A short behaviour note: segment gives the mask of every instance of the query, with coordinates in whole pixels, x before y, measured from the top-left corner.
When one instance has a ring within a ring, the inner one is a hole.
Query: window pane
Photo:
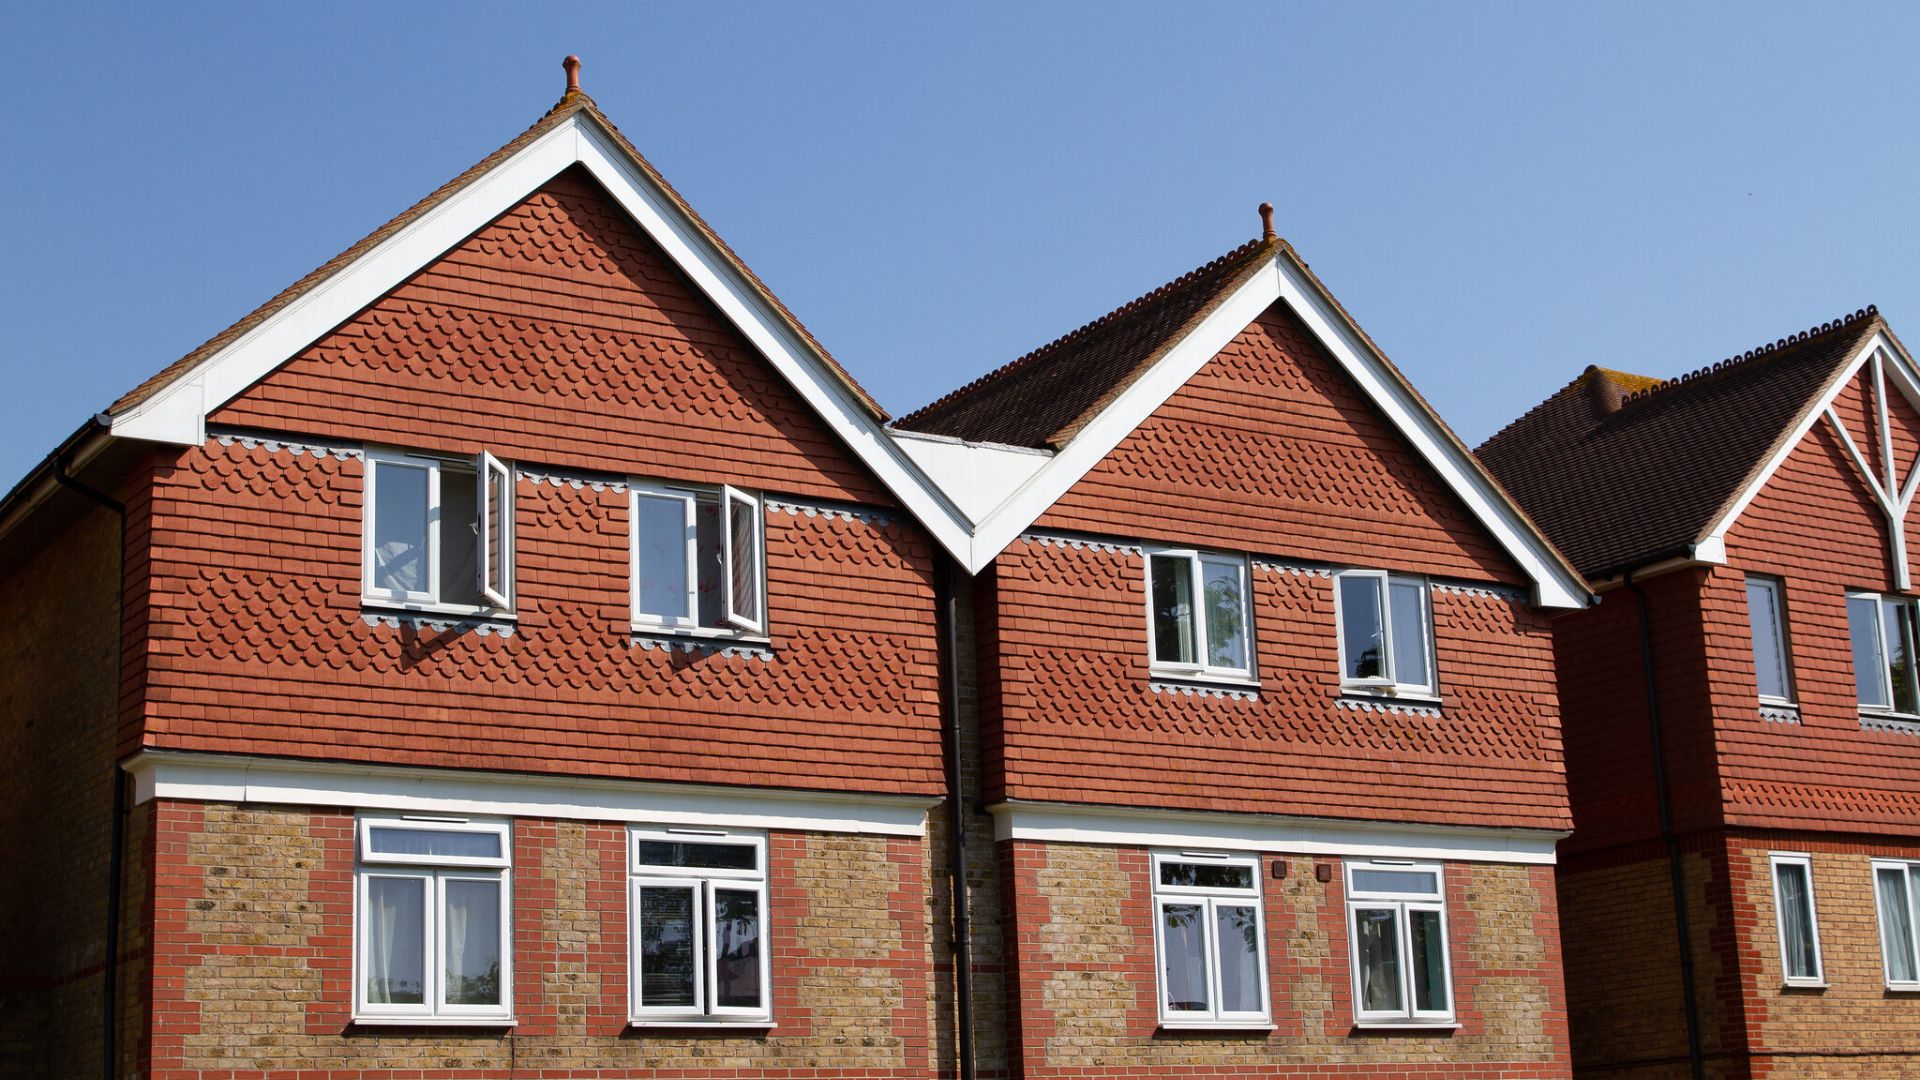
[[[1889,704],[1884,683],[1885,671],[1880,644],[1878,600],[1872,597],[1848,597],[1848,609],[1858,703],[1864,706],[1886,708]]]
[[[427,546],[428,475],[426,468],[376,461],[372,547],[372,581],[376,589],[397,592],[424,592],[428,591]]]
[[[425,880],[417,878],[372,877],[367,880],[367,910],[364,914],[363,932],[366,940],[366,1001],[373,1004],[424,1004],[424,940]]]
[[[1192,598],[1191,561],[1185,557],[1150,556],[1155,659],[1162,662],[1187,664],[1196,663]]]
[[[1758,694],[1768,697],[1784,698],[1788,696],[1781,613],[1778,604],[1778,588],[1772,581],[1750,580],[1747,584],[1750,628]]]
[[[1424,587],[1418,583],[1394,581],[1389,586],[1392,650],[1391,666],[1394,678],[1398,683],[1424,687],[1431,684],[1428,643],[1429,631]]]
[[[443,944],[446,968],[445,999],[449,1005],[501,1005],[501,939],[500,884],[496,882],[451,880],[444,882]]]
[[[1813,918],[1807,868],[1803,865],[1782,863],[1776,866],[1776,895],[1783,949],[1782,962],[1784,974],[1789,978],[1812,978],[1818,975],[1815,953]]]
[[[1253,905],[1216,905],[1216,928],[1221,976],[1221,1011],[1226,1012],[1257,1012],[1261,1011],[1259,948],[1259,921]]]
[[[1916,966],[1908,874],[1904,869],[1884,868],[1876,871],[1882,946],[1888,980],[1892,982],[1911,982],[1920,979]]]
[[[642,840],[638,842],[637,858],[639,863],[646,866],[749,870],[757,869],[757,849],[754,845]]]
[[[496,592],[505,592],[507,584],[507,561],[511,556],[506,544],[510,515],[512,475],[510,468],[490,467],[486,478],[487,490],[487,519],[485,523],[487,580],[486,584]]]
[[[723,611],[722,549],[720,505],[718,495],[700,495],[696,500],[696,556],[698,620],[700,626],[716,628],[728,628]]]
[[[1206,560],[1202,563],[1206,605],[1208,666],[1238,670],[1247,669],[1246,648],[1246,600],[1243,590],[1241,563]]]
[[[758,540],[757,516],[760,510],[756,504],[735,499],[729,502],[728,511],[732,559],[730,587],[733,613],[748,623],[760,623],[759,578],[760,556]]]
[[[1339,601],[1345,664],[1344,677],[1354,679],[1384,678],[1387,674],[1383,652],[1380,582],[1378,578],[1348,576],[1339,579]]]
[[[692,1008],[696,1003],[695,920],[695,891],[687,887],[642,887],[640,891],[640,978],[640,1004],[645,1007],[673,1007]]]
[[[1416,1011],[1441,1012],[1449,1008],[1450,991],[1446,975],[1445,938],[1440,911],[1414,910],[1408,912],[1411,942],[1415,1007]]]
[[[1169,862],[1160,863],[1161,885],[1227,889],[1250,889],[1254,887],[1254,868],[1248,865],[1201,862]]]
[[[685,619],[689,617],[688,605],[686,505],[681,498],[637,494],[634,501],[638,609],[640,613],[666,619]]]
[[[1209,981],[1205,945],[1204,904],[1162,904],[1161,911],[1164,954],[1163,961],[1163,981],[1166,1008],[1170,1012],[1209,1012]]]
[[[1439,889],[1439,880],[1437,874],[1431,871],[1408,871],[1363,869],[1354,869],[1353,874],[1353,887],[1356,892],[1365,892],[1416,895],[1435,895]]]
[[[1915,633],[1912,603],[1904,601],[1886,600],[1883,604],[1885,615],[1885,627],[1890,639],[1886,644],[1888,654],[1886,659],[1893,695],[1892,705],[1895,711],[1908,714],[1920,713],[1920,696],[1916,692],[1914,681]]]
[[[500,834],[492,832],[440,831],[391,827],[369,826],[369,854],[391,854],[472,858],[502,858]]]
[[[440,480],[440,510],[438,600],[445,603],[479,604],[482,600],[478,587],[478,545],[479,541],[477,475],[475,471],[442,465]]]
[[[755,892],[717,888],[714,893],[715,919],[713,948],[716,961],[715,992],[717,1006],[729,1008],[759,1008],[762,1004],[760,951],[762,946],[762,923],[759,894]]]
[[[1360,1010],[1368,1012],[1403,1012],[1400,981],[1398,916],[1395,909],[1356,909],[1353,918],[1358,951]]]

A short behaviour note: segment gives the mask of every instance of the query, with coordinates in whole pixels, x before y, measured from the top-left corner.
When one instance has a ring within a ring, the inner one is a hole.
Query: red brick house
[[[1540,1077],[1568,1069],[1552,864],[1568,823],[1546,616],[1587,602],[1585,586],[1283,243],[1268,236],[895,424],[577,88],[525,133],[90,420],[0,501],[0,590],[8,664],[0,670],[0,855],[0,1062],[21,1075],[183,1077],[1314,1075]]]
[[[1910,1076],[1920,1069],[1920,989],[1912,904],[1920,858],[1920,700],[1914,687],[1915,589],[1905,530],[1920,472],[1920,375],[1884,321],[1872,308],[1668,382],[1593,367],[1481,447],[1480,456],[1600,593],[1601,604],[1554,619],[1574,828],[1558,870],[1575,1062],[1581,1076]]]

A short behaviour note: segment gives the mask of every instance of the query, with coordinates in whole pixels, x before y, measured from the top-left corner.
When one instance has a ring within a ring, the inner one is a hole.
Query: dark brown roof
[[[668,196],[694,227],[720,252],[853,396],[876,420],[885,421],[887,413],[824,348],[772,292],[622,134],[585,93],[571,90],[532,127],[358,242],[307,275],[216,336],[145,381],[112,404],[107,412],[117,414],[147,399],[298,298],[314,289],[383,241],[465,187],[534,140],[574,115],[584,113],[604,128],[637,167]]]
[[[1229,296],[1285,242],[1256,239],[893,422],[898,429],[970,440],[1039,448],[1058,448]]]
[[[1476,454],[1549,537],[1591,581],[1680,554],[1705,537],[1771,458],[1797,423],[1869,337],[1884,326],[1874,307],[1855,313],[1666,382],[1593,367],[1481,445]]]

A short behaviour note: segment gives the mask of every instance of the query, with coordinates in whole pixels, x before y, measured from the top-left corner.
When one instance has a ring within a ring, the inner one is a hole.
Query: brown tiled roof
[[[227,329],[134,388],[111,405],[107,412],[117,414],[147,399],[280,310],[332,277],[378,244],[440,204],[528,144],[576,114],[584,113],[603,127],[638,168],[667,195],[709,243],[715,246],[761,297],[875,419],[885,421],[887,413],[826,350],[772,292],[624,136],[586,94],[572,90],[529,129],[358,242],[267,301]]]
[[[1278,240],[1254,240],[893,422],[896,428],[975,441],[1041,448],[1060,447],[1221,303],[1285,243]]]
[[[1485,442],[1476,454],[1549,537],[1591,581],[1682,553],[1706,534],[1774,454],[1799,419],[1870,336],[1885,324],[1872,307],[1666,382],[1591,366],[1565,387]]]

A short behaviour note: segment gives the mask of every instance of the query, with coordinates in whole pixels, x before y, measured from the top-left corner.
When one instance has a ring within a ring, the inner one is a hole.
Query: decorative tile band
[[[1899,719],[1890,717],[1862,714],[1860,718],[1861,727],[1865,730],[1915,736],[1920,736],[1920,721]]]
[[[630,644],[650,652],[656,649],[708,656],[716,654],[729,657],[740,657],[769,661],[776,657],[771,645],[720,640],[676,637],[668,635],[635,632],[630,637]]]
[[[1335,700],[1336,707],[1353,711],[1370,712],[1436,718],[1443,717],[1441,707],[1429,705],[1418,705],[1366,698],[1340,697]]]
[[[1761,705],[1758,710],[1758,714],[1761,720],[1770,722],[1796,725],[1801,723],[1800,715],[1797,708],[1789,706],[1775,706]]]
[[[1432,590],[1437,593],[1500,599],[1523,604],[1530,603],[1531,596],[1523,590],[1499,585],[1436,581],[1432,581]]]
[[[1315,576],[1323,578],[1332,578],[1333,572],[1331,567],[1284,561],[1275,559],[1255,557],[1252,566],[1257,570],[1300,576]]]
[[[889,527],[897,522],[896,516],[887,512],[850,506],[803,502],[787,499],[764,498],[762,503],[768,512],[783,512],[789,515],[813,517],[824,517],[830,520],[857,521],[881,528]]]
[[[263,448],[274,454],[286,449],[296,456],[310,454],[316,458],[333,457],[339,460],[361,459],[364,455],[361,448],[338,444],[326,444],[290,441],[245,434],[225,432],[211,435],[222,446],[230,447],[237,444],[249,450]]]
[[[1075,550],[1091,550],[1122,554],[1141,555],[1143,551],[1142,545],[1123,542],[1065,536],[1034,532],[1021,533],[1019,538],[1022,542],[1049,547],[1069,548]]]
[[[515,467],[516,478],[535,484],[548,484],[555,487],[569,487],[576,490],[611,491],[622,493],[629,489],[624,480],[589,474],[575,474],[550,470],[539,470],[521,467]]]
[[[362,620],[369,626],[387,626],[397,629],[404,625],[413,629],[437,632],[473,632],[481,636],[497,635],[510,638],[515,632],[515,623],[511,620],[401,612],[362,612]]]
[[[1168,680],[1152,679],[1149,683],[1150,689],[1157,694],[1174,694],[1236,700],[1259,701],[1258,688],[1224,686]]]

